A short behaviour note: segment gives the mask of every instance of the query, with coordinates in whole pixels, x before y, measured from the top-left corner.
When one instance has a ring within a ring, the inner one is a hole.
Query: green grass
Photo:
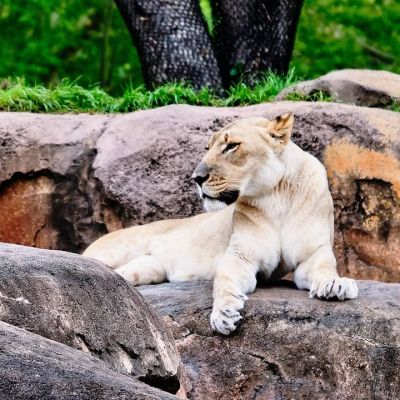
[[[141,86],[137,88],[131,86],[126,88],[121,97],[112,97],[97,85],[87,89],[83,88],[76,82],[62,81],[57,84],[47,87],[40,85],[29,86],[23,79],[5,80],[0,83],[0,111],[22,111],[51,113],[70,112],[99,112],[103,113],[128,112],[143,109],[149,109],[172,104],[186,104],[204,106],[234,106],[256,104],[273,100],[282,89],[298,81],[292,69],[287,76],[281,77],[272,73],[268,73],[251,87],[241,82],[231,88],[221,95],[210,89],[195,90],[190,85],[182,83],[169,83],[150,91]]]
[[[297,92],[289,93],[285,98],[285,100],[298,101],[302,101],[323,102],[330,102],[334,101],[331,96],[327,93],[323,91],[319,90],[320,91],[315,91],[313,92],[309,95],[305,95]]]
[[[63,81],[55,85],[47,87],[40,85],[29,86],[23,79],[8,80],[0,81],[0,111],[21,111],[43,113],[85,112],[100,113],[111,113],[126,112],[159,107],[172,104],[183,104],[220,107],[225,106],[241,106],[273,101],[280,91],[298,81],[292,69],[287,76],[281,77],[269,72],[251,87],[242,82],[232,87],[222,95],[206,88],[199,90],[195,90],[189,85],[181,83],[169,83],[150,91],[141,86],[137,88],[131,86],[126,88],[122,96],[118,97],[111,96],[98,86],[94,86],[88,89],[83,88],[76,82]],[[332,100],[325,92],[316,92],[309,96],[293,93],[287,96],[287,100],[328,102]],[[389,107],[394,111],[400,111],[400,104],[397,100]]]
[[[389,108],[391,111],[400,112],[400,99],[393,99],[393,100]]]
[[[274,100],[277,94],[287,87],[290,86],[299,81],[295,74],[294,69],[291,69],[288,74],[284,77],[271,73],[266,74],[264,77],[256,81],[254,85],[250,87],[241,81],[227,91],[227,96],[224,103],[225,106],[233,106],[257,104]]]
[[[47,88],[41,85],[29,86],[21,79],[1,83],[3,87],[0,91],[0,110],[7,111],[53,112],[86,111],[96,111],[103,112],[110,111],[115,99],[96,86],[90,89],[85,89],[75,83],[64,81],[54,86]]]

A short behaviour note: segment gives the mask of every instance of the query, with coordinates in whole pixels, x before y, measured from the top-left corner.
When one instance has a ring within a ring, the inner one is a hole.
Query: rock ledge
[[[360,296],[354,301],[339,302],[309,299],[307,292],[288,287],[289,283],[282,282],[280,287],[258,288],[246,304],[243,321],[236,335],[226,338],[211,332],[209,323],[212,301],[211,282],[184,282],[141,287],[140,291],[164,318],[173,331],[186,373],[185,386],[189,399],[321,399],[394,399],[400,397],[400,285],[359,280]]]

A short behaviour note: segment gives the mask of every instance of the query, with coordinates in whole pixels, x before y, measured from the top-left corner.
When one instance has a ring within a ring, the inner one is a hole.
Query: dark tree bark
[[[183,80],[190,82],[196,88],[204,87],[221,88],[222,84],[220,72],[200,9],[198,0],[115,0],[118,7],[126,23],[135,44],[138,50],[142,65],[143,74],[146,84],[150,86],[172,81]]]
[[[304,0],[212,0],[213,12],[215,23],[215,49],[225,86],[229,85],[232,81],[243,73],[253,76],[268,69],[281,74],[287,73],[292,54],[296,30],[302,6]]]

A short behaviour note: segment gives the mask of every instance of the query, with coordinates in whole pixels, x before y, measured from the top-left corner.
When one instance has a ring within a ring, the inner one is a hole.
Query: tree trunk
[[[102,40],[100,52],[100,62],[99,81],[104,89],[109,89],[111,77],[110,52],[111,54],[110,39],[110,35],[112,28],[112,21],[114,5],[112,0],[103,0],[104,2],[103,8],[102,35]]]
[[[196,88],[204,87],[221,88],[222,82],[218,65],[212,47],[211,41],[208,35],[206,26],[201,14],[198,0],[115,0],[118,7],[124,19],[139,53],[145,82],[149,87],[167,82],[183,80],[189,82]]]
[[[304,0],[212,0],[213,12],[215,22],[215,51],[218,59],[225,87],[240,76],[244,73],[251,77],[267,70],[271,70],[280,74],[287,74],[292,54],[296,30],[302,6]]]

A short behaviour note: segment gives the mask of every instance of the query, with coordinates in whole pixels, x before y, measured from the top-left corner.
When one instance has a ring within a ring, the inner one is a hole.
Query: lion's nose
[[[204,162],[202,161],[196,168],[192,176],[193,180],[201,187],[204,182],[210,177],[208,165]]]
[[[210,176],[211,175],[207,173],[206,175],[199,175],[193,176],[194,181],[201,187],[203,183],[203,182],[207,181],[207,180]]]

